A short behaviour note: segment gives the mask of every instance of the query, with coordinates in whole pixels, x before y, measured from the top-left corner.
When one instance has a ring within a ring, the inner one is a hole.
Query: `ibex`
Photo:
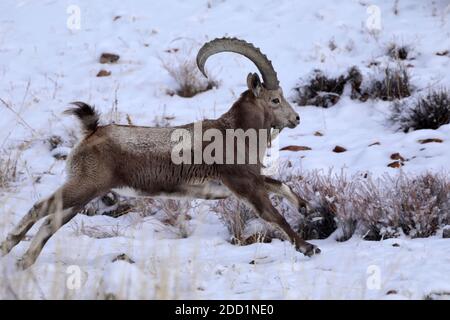
[[[73,102],[76,107],[65,111],[78,117],[81,122],[85,136],[71,152],[67,160],[67,181],[50,197],[35,204],[0,246],[4,256],[21,240],[36,221],[43,217],[48,216],[32,240],[28,250],[18,262],[19,267],[26,268],[34,263],[46,242],[60,227],[68,222],[91,200],[107,193],[112,189],[131,188],[139,195],[153,197],[163,196],[174,197],[187,197],[203,199],[223,199],[233,195],[250,205],[259,217],[280,229],[295,246],[297,250],[308,256],[320,253],[320,249],[302,239],[291,227],[271,203],[268,193],[274,193],[284,197],[298,209],[306,207],[307,203],[293,192],[286,184],[261,174],[262,163],[229,164],[225,163],[175,164],[171,159],[171,149],[174,144],[170,135],[177,129],[193,130],[193,123],[178,127],[159,128],[110,124],[105,126],[99,126],[99,115],[93,107],[81,102]],[[233,38],[220,38],[206,43],[197,53],[197,64],[201,72],[206,76],[204,68],[206,60],[212,55],[222,52],[234,52],[249,58],[256,66],[262,75],[263,83],[255,72],[247,75],[247,89],[225,114],[215,120],[203,120],[201,130],[216,129],[223,133],[228,129],[263,130],[294,128],[300,123],[300,118],[284,97],[275,71],[270,60],[250,43]],[[250,150],[246,144],[246,154]]]

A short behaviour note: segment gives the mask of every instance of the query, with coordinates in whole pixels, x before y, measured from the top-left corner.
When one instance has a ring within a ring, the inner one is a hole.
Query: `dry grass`
[[[343,93],[344,88],[347,84],[351,84],[352,93],[351,95],[352,99],[356,99],[360,97],[360,88],[362,81],[362,75],[357,67],[351,67],[346,74],[343,74],[337,77],[330,77],[326,75],[320,70],[314,70],[313,74],[306,84],[299,85],[293,89],[296,91],[296,95],[293,100],[300,106],[309,105],[319,106],[325,108],[331,107],[337,103]]]
[[[387,53],[392,59],[399,60],[406,60],[411,58],[410,56],[410,52],[412,51],[411,47],[407,45],[400,45],[394,42],[393,42],[388,45],[387,49]]]
[[[243,203],[234,198],[222,200],[217,201],[213,206],[212,210],[216,212],[219,216],[221,220],[225,225],[231,235],[231,241],[232,243],[241,245],[246,243],[245,229],[248,224],[250,220],[255,218],[255,216],[250,208],[249,208]]]
[[[4,152],[0,157],[0,189],[5,189],[10,187],[11,183],[16,179],[17,175],[17,170],[18,154],[8,153]]]
[[[160,218],[164,225],[169,226],[171,231],[172,231],[180,238],[185,238],[189,237],[192,233],[192,229],[189,222],[192,219],[189,213],[193,208],[192,201],[186,200],[164,199],[153,199],[149,204],[152,208],[153,212],[159,213],[161,214]]]
[[[295,230],[305,239],[322,239],[327,238],[334,233],[337,241],[344,241],[350,238],[353,234],[357,234],[368,240],[377,240],[394,237],[404,234],[413,238],[433,236],[436,231],[450,223],[450,179],[445,174],[433,174],[429,173],[416,176],[410,176],[400,175],[396,177],[385,176],[377,179],[358,175],[348,177],[343,174],[337,175],[312,172],[303,176],[299,175],[289,175],[284,180],[298,194],[309,202],[310,210],[306,214],[302,214],[276,197],[272,198],[275,205]],[[255,217],[250,209],[235,199],[220,201],[212,210],[218,213],[221,219],[228,229],[235,243],[247,245],[254,235],[249,236],[248,227]],[[263,239],[280,238],[280,234],[269,228],[263,230]]]
[[[391,120],[399,125],[400,129],[406,132],[413,130],[428,129],[437,129],[441,126],[450,123],[450,90],[443,88],[430,91],[426,96],[422,96],[414,101],[397,101],[393,103],[392,110]]]
[[[310,78],[305,84],[297,85],[294,89],[296,93],[294,97],[294,102],[301,106],[312,105],[327,108],[336,104],[340,99],[347,85],[351,88],[350,98],[359,100],[365,102],[368,98],[389,101],[405,98],[411,95],[412,88],[410,84],[410,77],[408,71],[401,63],[396,68],[388,67],[383,69],[381,78],[368,81],[364,81],[363,76],[359,69],[355,66],[350,68],[347,73],[336,77],[330,77],[320,70],[315,70]]]
[[[240,201],[233,197],[221,200],[220,200],[213,205],[211,209],[218,214],[221,220],[227,228],[231,236],[230,243],[243,246],[255,243],[267,243],[271,242],[273,238],[278,238],[283,239],[282,234],[276,229],[257,217],[250,208]]]
[[[118,225],[109,227],[99,226],[89,226],[84,224],[84,222],[79,223],[73,220],[70,225],[73,231],[76,236],[84,235],[90,237],[90,238],[101,239],[123,236],[122,228]]]
[[[175,93],[182,97],[192,97],[198,94],[212,89],[218,87],[218,82],[211,78],[207,79],[202,75],[198,69],[194,59],[193,59],[188,55],[185,57],[176,56],[174,59],[162,61],[163,66],[174,80],[177,84],[177,88],[173,91],[169,91],[169,94],[173,95]]]
[[[433,174],[429,173],[413,176],[399,175],[395,177],[385,176],[378,179],[373,179],[369,176],[359,176],[347,177],[343,175],[321,175],[317,173],[311,173],[303,177],[299,176],[289,176],[289,182],[294,188],[298,194],[310,202],[312,209],[308,216],[313,215],[322,219],[326,223],[320,224],[310,223],[305,219],[306,223],[300,227],[312,229],[325,236],[335,230],[332,229],[339,229],[338,239],[344,240],[357,233],[367,239],[374,240],[384,238],[395,237],[403,233],[413,238],[418,237],[427,237],[436,233],[438,229],[450,223],[450,179],[444,174]],[[332,220],[336,223],[334,228]]]
[[[391,101],[411,96],[412,88],[410,82],[410,77],[408,72],[406,68],[401,63],[396,67],[387,67],[382,71],[383,75],[381,79],[374,80],[369,84],[365,95],[373,99],[380,99],[386,101]]]

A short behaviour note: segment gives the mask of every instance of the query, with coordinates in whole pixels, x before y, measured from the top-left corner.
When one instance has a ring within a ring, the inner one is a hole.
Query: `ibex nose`
[[[300,116],[298,114],[294,114],[296,115],[294,116],[289,120],[289,124],[288,127],[291,128],[295,128],[298,124],[299,126],[300,120]]]

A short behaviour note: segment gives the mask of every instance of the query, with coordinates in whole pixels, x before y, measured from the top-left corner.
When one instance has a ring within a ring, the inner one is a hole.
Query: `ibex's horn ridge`
[[[90,134],[96,131],[98,127],[99,123],[99,115],[93,106],[91,106],[83,102],[78,101],[69,103],[76,106],[76,108],[72,108],[68,109],[64,112],[65,114],[74,115],[81,121],[83,130],[86,134]]]
[[[279,85],[279,82],[271,61],[268,59],[266,55],[261,52],[260,48],[255,47],[253,44],[243,40],[235,38],[224,37],[222,38],[217,38],[204,44],[197,54],[197,64],[200,71],[206,76],[205,67],[206,60],[212,55],[222,52],[234,52],[243,55],[252,61],[256,65],[262,76],[264,84],[267,89],[277,89]]]

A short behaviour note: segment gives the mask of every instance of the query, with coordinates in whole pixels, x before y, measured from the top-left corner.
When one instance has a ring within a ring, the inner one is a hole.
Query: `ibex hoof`
[[[321,252],[321,251],[317,246],[307,243],[302,249],[302,253],[307,256],[310,257],[314,255],[322,253]]]

